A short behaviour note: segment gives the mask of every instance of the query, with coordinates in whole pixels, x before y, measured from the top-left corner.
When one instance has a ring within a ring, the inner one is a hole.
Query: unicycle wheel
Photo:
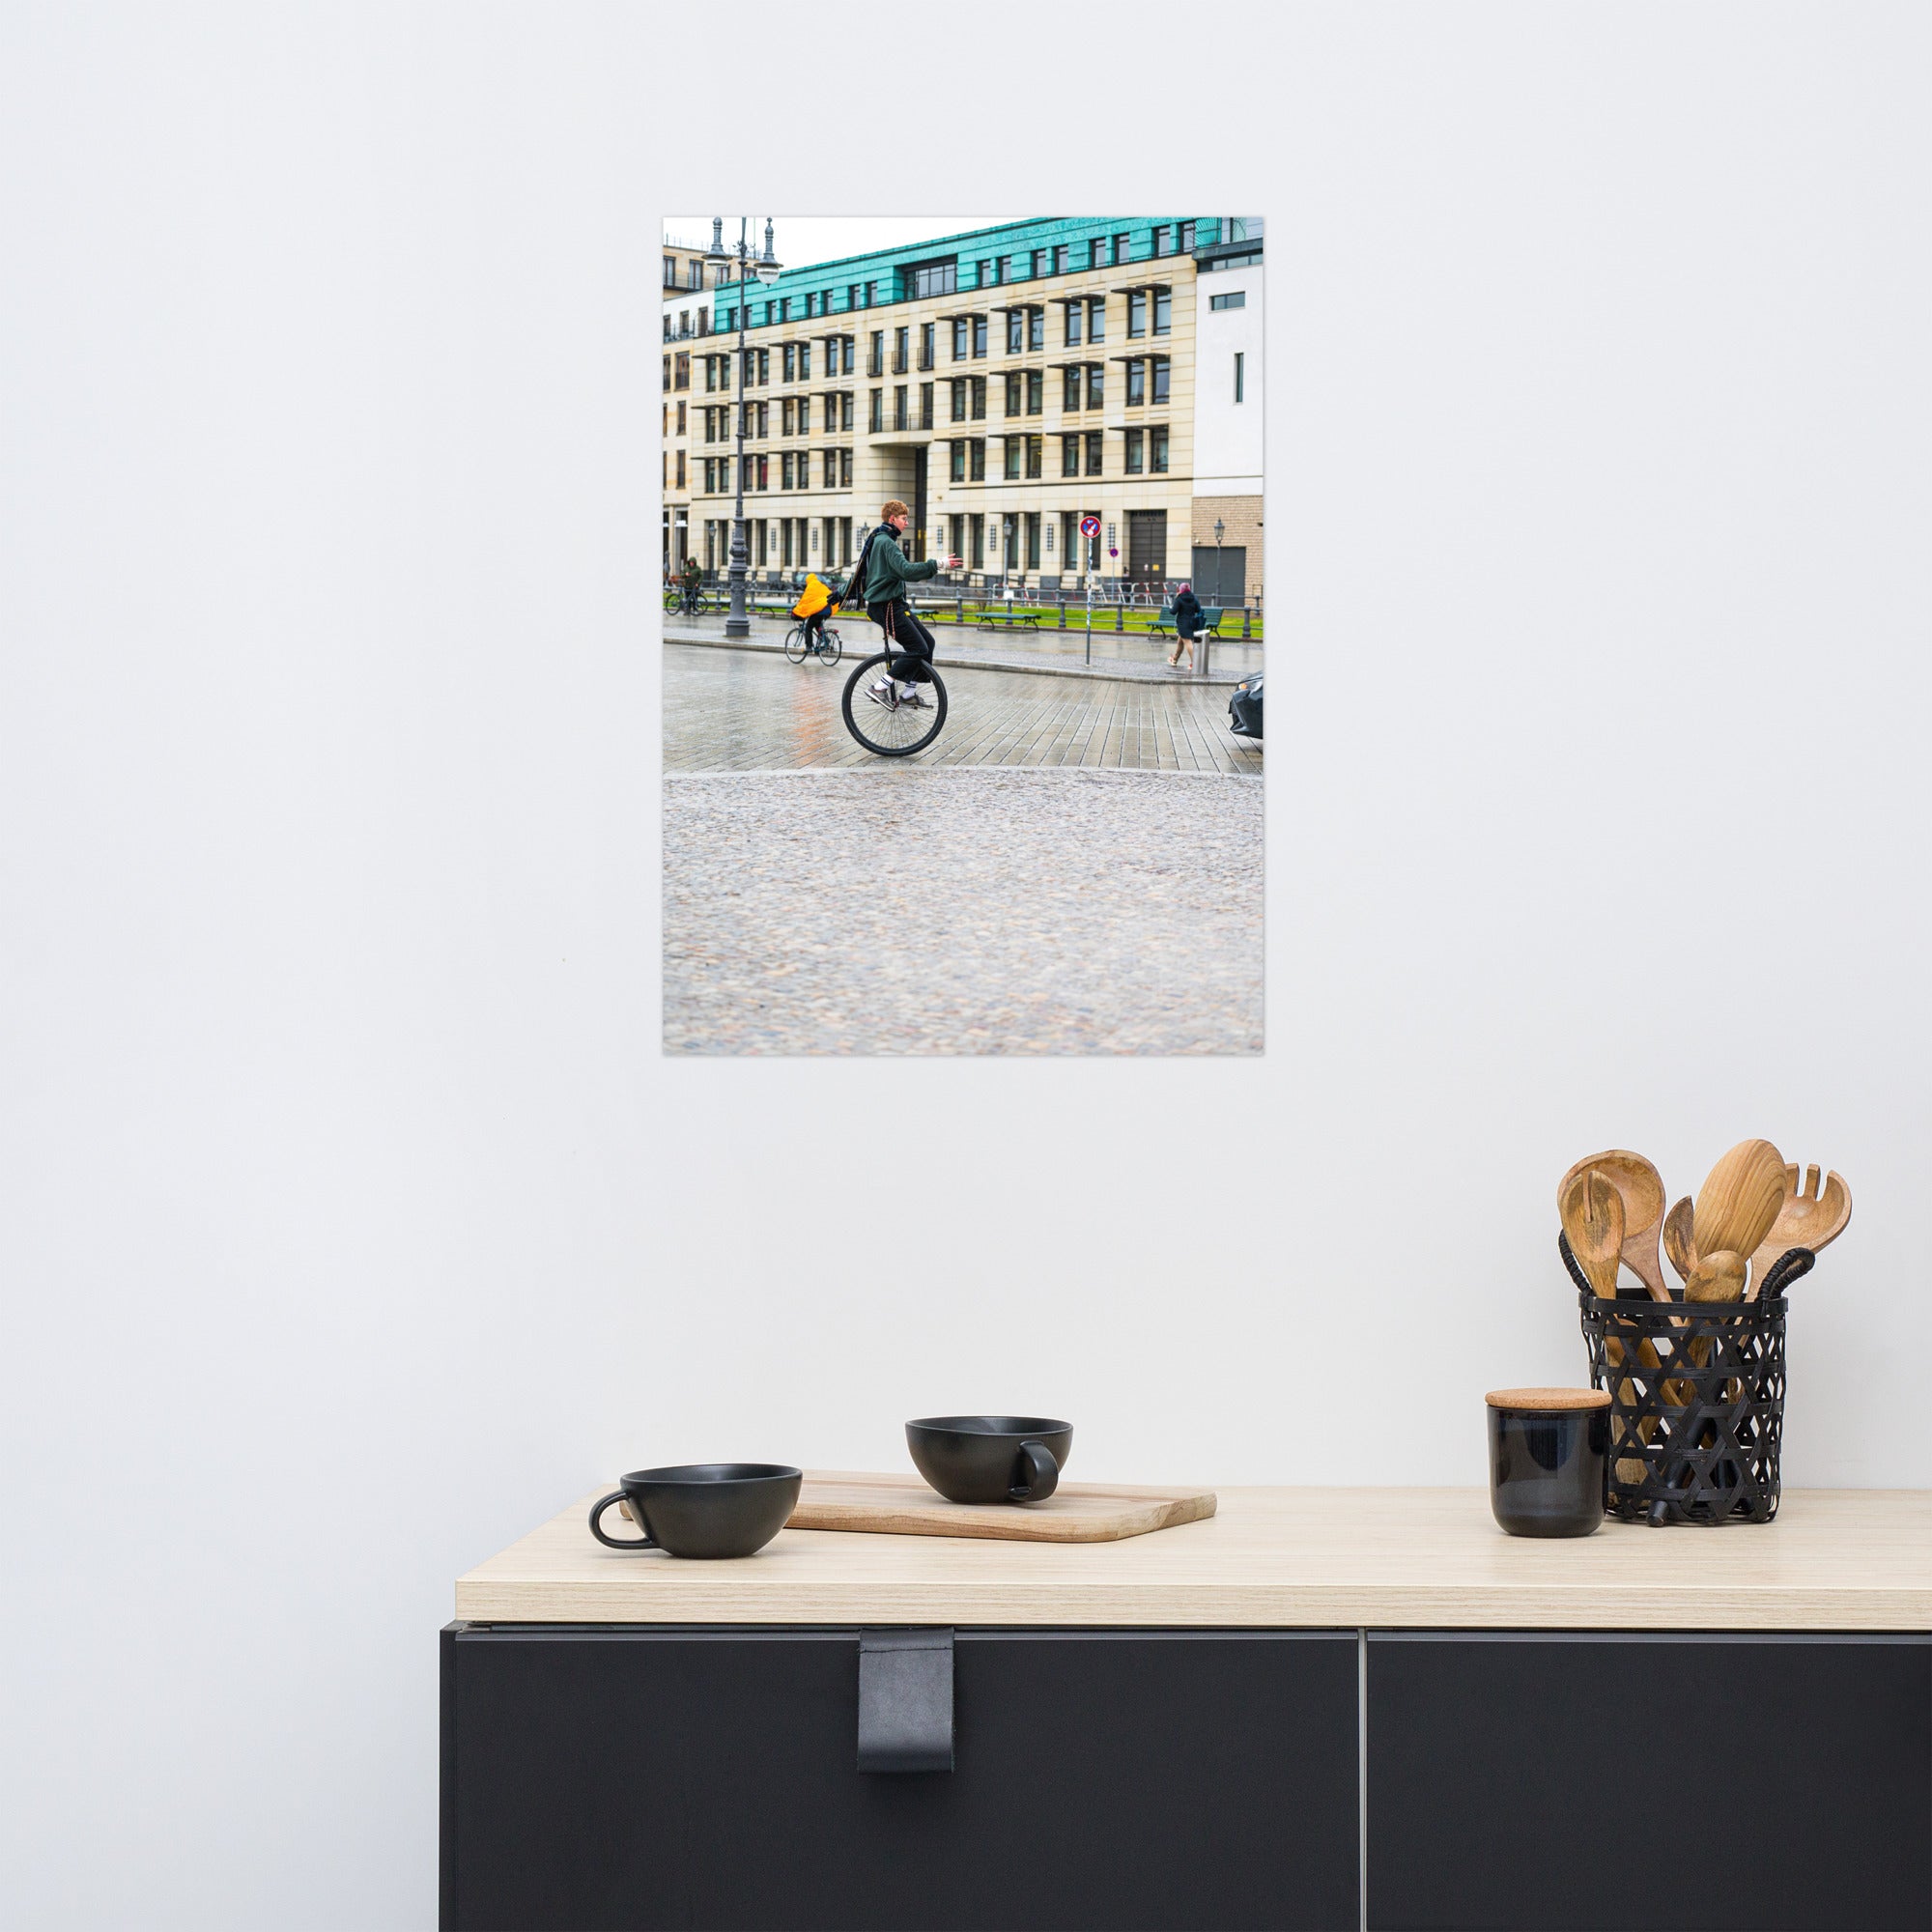
[[[910,755],[925,749],[938,737],[946,720],[948,705],[946,688],[936,670],[917,687],[920,703],[878,704],[867,695],[873,685],[887,676],[891,654],[879,653],[863,659],[854,668],[843,689],[841,707],[844,724],[857,744],[876,755],[891,757]]]

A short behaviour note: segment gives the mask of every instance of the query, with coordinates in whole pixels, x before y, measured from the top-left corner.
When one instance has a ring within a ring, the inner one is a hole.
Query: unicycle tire
[[[864,750],[883,757],[908,756],[925,749],[935,741],[945,724],[948,706],[946,688],[936,669],[918,688],[923,703],[890,708],[876,704],[865,695],[867,684],[887,669],[893,653],[877,653],[859,662],[845,683],[841,699],[842,718],[850,735]]]

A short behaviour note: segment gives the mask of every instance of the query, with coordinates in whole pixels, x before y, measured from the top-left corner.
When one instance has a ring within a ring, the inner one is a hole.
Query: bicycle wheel
[[[810,648],[806,630],[803,624],[794,626],[787,634],[783,642],[783,652],[788,661],[794,664],[802,664]]]
[[[842,640],[838,632],[828,627],[823,630],[817,649],[819,655],[827,665],[835,665],[839,662],[842,652]]]
[[[855,668],[842,690],[841,710],[846,728],[861,747],[879,756],[906,756],[925,749],[936,739],[946,720],[948,705],[946,689],[935,669],[929,682],[919,685],[920,704],[876,705],[867,695],[867,687],[886,671],[891,654],[879,653],[863,659]]]
[[[664,609],[667,613],[676,613],[681,610],[683,592],[679,590],[666,590],[664,594]]]

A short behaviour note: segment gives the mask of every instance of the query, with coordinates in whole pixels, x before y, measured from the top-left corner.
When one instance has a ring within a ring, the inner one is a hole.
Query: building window
[[[934,403],[934,384],[930,382],[920,384],[920,416],[918,426],[921,430],[930,431],[934,426],[935,412]]]
[[[869,391],[868,421],[868,432],[877,433],[883,428],[883,389],[874,388]]]
[[[1007,325],[1007,349],[1009,354],[1018,354],[1023,350],[1025,314],[1022,310],[1016,308],[1008,310]]]
[[[1183,253],[1191,253],[1196,245],[1197,223],[1191,220],[1181,224],[1179,231],[1179,251]]]
[[[1127,407],[1138,407],[1144,405],[1146,400],[1146,363],[1143,359],[1137,358],[1126,363],[1126,389],[1125,402]]]
[[[1151,401],[1156,405],[1168,403],[1169,399],[1169,385],[1171,359],[1165,356],[1151,357],[1152,381]]]
[[[884,372],[884,332],[880,330],[870,332],[867,375],[879,378]]]
[[[1147,331],[1147,294],[1143,291],[1131,291],[1127,297],[1127,323],[1126,333],[1129,339],[1143,337]]]
[[[758,367],[757,380],[760,385],[767,385],[770,380],[771,354],[769,348],[757,350]]]
[[[1015,278],[1014,267],[1017,257],[1006,256],[998,259],[995,265],[994,280],[996,284],[1005,284],[1012,282]]]
[[[1028,372],[1026,376],[1026,414],[1037,415],[1043,413],[1043,371],[1036,369]]]
[[[1092,432],[1087,435],[1087,472],[1090,477],[1103,474],[1103,465],[1105,438],[1102,432]]]
[[[1043,438],[1037,435],[1025,438],[1026,477],[1037,479],[1043,475]]]
[[[680,401],[677,406],[676,433],[680,436],[687,434],[687,403]]]
[[[1124,437],[1124,469],[1128,475],[1140,474],[1144,468],[1144,432],[1139,429],[1128,429]]]
[[[1156,224],[1151,231],[1152,256],[1157,259],[1170,255],[1173,251],[1171,243],[1171,229],[1165,224]]]
[[[1066,412],[1076,412],[1081,409],[1084,388],[1082,371],[1079,366],[1065,368],[1063,373],[1064,389],[1063,410]]]
[[[993,265],[990,261],[982,260],[977,264],[976,285],[980,288],[988,287],[992,281]]]
[[[1034,351],[1044,350],[1045,323],[1045,309],[1041,308],[1028,310],[1028,348]]]
[[[879,283],[875,280],[866,283],[866,307],[877,305],[879,298]]]
[[[1210,309],[1216,311],[1240,308],[1245,307],[1245,291],[1235,291],[1225,294],[1210,297]]]
[[[914,298],[951,294],[956,290],[956,258],[948,261],[920,265],[901,272],[908,275],[911,293]]]
[[[1157,473],[1167,472],[1169,468],[1169,429],[1165,426],[1156,426],[1150,430],[1150,469]]]
[[[1102,296],[1090,298],[1088,306],[1088,336],[1090,344],[1097,345],[1103,342],[1105,337],[1105,299]]]
[[[970,481],[983,481],[985,477],[985,468],[986,446],[984,440],[975,440],[969,445],[970,465]]]
[[[908,374],[909,360],[909,328],[901,327],[895,330],[893,362],[893,374]]]
[[[770,486],[770,457],[761,453],[756,459],[757,470],[757,490],[762,491],[768,490]]]
[[[798,345],[798,379],[802,381],[810,380],[811,376],[811,345],[808,342]]]
[[[919,366],[922,371],[928,371],[934,368],[936,325],[930,322],[921,325]]]
[[[705,387],[707,391],[715,391],[717,386],[715,363],[717,358],[707,355],[704,358],[705,380]]]
[[[987,412],[987,379],[983,377],[971,378],[971,417],[976,420],[984,420]]]
[[[1238,404],[1244,403],[1244,353],[1236,352],[1234,357],[1234,403]]]
[[[794,346],[787,344],[781,348],[781,380],[787,383],[795,380],[796,368],[796,355]]]
[[[1090,267],[1096,269],[1109,266],[1111,259],[1111,242],[1108,237],[1094,237],[1090,243]]]
[[[788,451],[781,456],[781,489],[789,490],[793,487],[793,456]]]
[[[956,422],[966,418],[966,379],[953,379],[949,385],[951,396],[951,420]]]
[[[1080,346],[1082,342],[1082,325],[1084,314],[1084,303],[1071,301],[1065,306],[1064,317],[1064,346],[1068,347]]]
[[[1088,385],[1087,408],[1094,410],[1103,408],[1104,364],[1096,363],[1087,364],[1087,382]]]
[[[1024,440],[1017,437],[1004,438],[1005,451],[1005,477],[1009,480],[1018,480],[1021,475],[1022,443]]]
[[[1080,437],[1076,435],[1065,435],[1061,438],[1062,447],[1062,465],[1061,475],[1065,476],[1077,476],[1080,472]]]
[[[1171,332],[1172,304],[1172,291],[1162,287],[1153,292],[1153,334],[1164,335]]]
[[[966,460],[967,448],[964,441],[954,440],[950,444],[951,454],[950,480],[959,482],[966,480]]]
[[[952,360],[964,359],[967,354],[968,330],[968,319],[964,317],[953,318],[952,325]]]
[[[1069,272],[1071,264],[1071,244],[1057,244],[1053,251],[1053,272],[1059,276]]]
[[[904,431],[909,427],[907,403],[908,397],[907,385],[901,384],[894,386],[894,430]]]
[[[686,487],[686,454],[681,450],[675,454],[675,488],[682,489]]]
[[[837,452],[828,448],[821,453],[822,487],[829,490],[837,486]]]
[[[818,298],[815,293],[807,293],[804,298],[804,314],[806,319],[813,319],[817,313],[817,302]]]
[[[853,427],[854,406],[854,396],[852,392],[841,392],[839,428],[844,431],[850,431]]]
[[[848,448],[840,451],[840,487],[851,488],[853,472],[853,452]],[[846,554],[849,559],[849,546]]]
[[[1026,514],[1025,523],[1025,568],[1037,571],[1041,562],[1041,517],[1038,512]]]
[[[1047,249],[1041,248],[1032,251],[1032,275],[1036,278],[1045,277],[1049,270],[1050,254]]]
[[[1005,405],[1004,413],[1008,418],[1021,414],[1022,379],[1018,372],[1008,374],[1005,380]]]
[[[988,352],[988,318],[982,314],[972,318],[972,356],[977,359],[985,357]]]

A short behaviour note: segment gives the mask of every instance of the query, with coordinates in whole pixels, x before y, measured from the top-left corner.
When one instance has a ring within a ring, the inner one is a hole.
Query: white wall
[[[424,1927],[434,1918],[435,1638],[457,1572],[622,1467],[709,1453],[892,1466],[904,1415],[968,1403],[1065,1409],[1088,1476],[1476,1483],[1485,1387],[1581,1376],[1574,1308],[1552,1258],[1554,1179],[1593,1146],[1644,1148],[1678,1192],[1746,1133],[1841,1168],[1858,1191],[1854,1228],[1794,1298],[1788,1474],[1795,1483],[1932,1484],[1919,1361],[1926,1109],[1928,274],[1921,246],[1927,16],[1916,7],[1264,10],[1237,35],[1267,113],[1221,116],[1208,140],[1108,156],[1111,205],[1260,205],[1269,215],[1273,700],[1268,1055],[1258,1063],[666,1064],[657,1056],[656,699],[658,218],[677,206],[848,212],[864,185],[908,183],[893,213],[945,213],[946,142],[895,167],[800,166],[797,119],[702,155],[648,103],[719,49],[714,26],[624,9],[13,9],[0,26],[0,872],[8,1711],[0,1853],[12,1922],[50,1927]],[[1063,154],[1020,91],[983,105],[972,191],[1089,178],[1093,129],[1069,121]],[[1084,71],[1091,21],[1039,14],[1034,71]],[[923,1164],[923,1215],[882,1239],[877,1186]],[[892,50],[913,75],[945,70],[911,19]]]
[[[1198,275],[1195,282],[1196,332],[1194,424],[1195,494],[1205,496],[1260,494],[1264,488],[1265,268],[1260,260],[1252,266]],[[1237,353],[1245,355],[1241,402],[1235,401],[1234,357]],[[1239,292],[1245,298],[1242,306],[1216,310],[1211,298]]]

